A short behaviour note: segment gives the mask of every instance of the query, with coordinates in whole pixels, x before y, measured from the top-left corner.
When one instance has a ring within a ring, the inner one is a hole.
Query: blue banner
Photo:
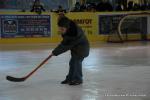
[[[0,31],[1,35],[0,36],[3,38],[20,37],[49,37],[51,34],[51,27],[50,22],[51,24],[50,15],[0,15],[0,28],[1,26]]]

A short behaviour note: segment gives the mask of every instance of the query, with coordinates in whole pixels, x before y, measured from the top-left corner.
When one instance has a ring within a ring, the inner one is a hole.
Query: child
[[[82,74],[82,61],[85,60],[83,59],[89,55],[89,43],[82,29],[76,24],[71,20],[64,16],[60,18],[59,17],[58,24],[59,30],[61,33],[63,39],[61,43],[52,51],[52,55],[55,56],[57,56],[69,50],[71,51],[71,58],[69,63],[69,67],[70,66],[68,75],[67,75],[65,80],[61,82],[61,84],[78,85],[83,83]]]

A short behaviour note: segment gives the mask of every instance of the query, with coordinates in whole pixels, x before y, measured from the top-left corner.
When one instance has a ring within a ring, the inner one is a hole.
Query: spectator
[[[128,2],[127,12],[128,11],[134,10],[133,9],[133,1],[132,1]]]
[[[104,11],[105,10],[104,7],[104,1],[103,3],[102,1],[98,3],[96,7],[96,10],[99,11]]]
[[[136,3],[135,3],[133,7],[133,10],[136,11],[140,10],[140,5]]]
[[[57,11],[55,12],[60,13],[66,13],[66,10],[64,9],[63,8],[61,5],[59,5]]]
[[[149,11],[150,9],[150,3],[148,3],[148,7],[147,7]]]
[[[2,1],[0,0],[0,8],[5,8],[5,4],[4,1]]]
[[[141,10],[146,10],[146,4],[142,4],[141,6]]]
[[[85,12],[87,8],[85,4],[82,4],[80,7],[80,11],[84,12],[84,10]]]
[[[116,8],[114,9],[117,11],[123,11],[123,7],[122,9],[123,6],[121,4],[117,4]]]
[[[78,12],[83,11],[88,11],[92,12],[99,11],[114,11],[112,10],[119,11],[133,11],[146,10],[150,10],[150,3],[144,4],[140,6],[140,4],[135,3],[135,5],[133,1],[129,1],[128,4],[124,3],[118,3],[113,9],[113,7],[110,2],[106,2],[100,1],[97,5],[94,3],[89,2],[85,4],[80,5],[79,1],[78,3],[77,1],[74,8],[72,11]]]
[[[76,2],[75,6],[73,10],[75,12],[79,12],[80,10],[81,5],[80,4],[79,2]]]
[[[41,12],[46,10],[44,8],[43,5],[41,5],[40,0],[35,0],[31,10],[31,12],[37,12],[39,14],[43,13]]]
[[[95,12],[96,10],[96,4],[94,3],[87,3],[86,6],[87,4],[86,11],[92,12]]]
[[[97,11],[113,11],[113,9],[112,5],[108,2],[100,2],[99,4],[98,2],[97,8],[96,6]]]
[[[105,2],[104,5],[105,5],[104,8],[105,6],[105,11],[113,11],[113,7],[112,6],[109,2]]]

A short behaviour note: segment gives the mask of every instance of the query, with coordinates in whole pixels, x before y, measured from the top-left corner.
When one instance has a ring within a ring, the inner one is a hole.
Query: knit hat
[[[70,20],[66,17],[65,16],[61,17],[58,21],[58,23],[57,23],[59,27],[62,27],[69,28],[70,24]]]

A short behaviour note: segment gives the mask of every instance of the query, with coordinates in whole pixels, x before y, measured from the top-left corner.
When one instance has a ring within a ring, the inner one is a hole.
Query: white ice
[[[150,100],[150,44],[136,43],[112,44],[91,43],[91,47],[90,56],[84,60],[83,65],[84,84],[77,86],[62,85],[60,82],[65,79],[65,75],[67,74],[68,70],[68,64],[70,57],[69,52],[53,58],[48,61],[47,63],[28,79],[25,82],[19,83],[10,82],[5,79],[8,74],[15,77],[23,77],[31,71],[43,60],[48,56],[55,46],[51,44],[34,44],[26,45],[28,44],[10,45],[0,45],[0,100]]]

